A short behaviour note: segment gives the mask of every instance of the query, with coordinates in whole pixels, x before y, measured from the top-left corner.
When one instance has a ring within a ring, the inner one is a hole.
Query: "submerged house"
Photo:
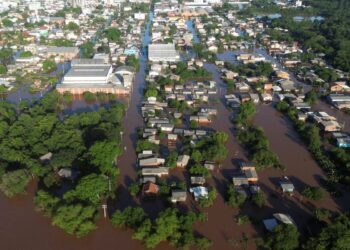
[[[156,176],[160,177],[164,175],[168,175],[169,173],[169,168],[165,167],[152,167],[150,168],[143,168],[141,172],[142,176]]]
[[[202,176],[192,176],[190,177],[191,185],[203,185],[205,182],[205,178]]]
[[[281,189],[283,193],[293,193],[295,189],[294,185],[293,184],[288,178],[288,177],[285,176],[282,180],[279,181],[279,184]]]
[[[286,214],[279,213],[275,213],[274,215],[273,213],[273,218],[267,219],[263,221],[263,223],[265,227],[268,231],[273,231],[274,228],[278,226],[278,225],[282,223],[284,224],[295,225],[295,223],[291,217],[292,216],[290,216]]]
[[[186,202],[187,196],[187,192],[184,190],[179,190],[175,189],[177,190],[172,190],[171,202],[173,203],[180,202]]]
[[[198,187],[194,187],[190,189],[190,192],[193,193],[194,197],[196,201],[200,200],[202,198],[208,198],[209,191],[208,193],[208,188],[207,188],[203,186],[196,186]]]
[[[158,194],[159,190],[159,189],[158,185],[152,182],[148,182],[144,184],[142,190],[142,194],[145,196],[153,196]]]
[[[139,161],[139,166],[141,167],[158,166],[163,165],[165,163],[165,159],[161,158],[153,157],[150,158],[142,159]]]
[[[178,167],[179,167],[183,168],[187,166],[190,159],[190,156],[186,155],[180,155],[177,160],[176,165]]]
[[[46,154],[41,156],[39,159],[42,164],[46,164],[50,162],[53,155],[51,152],[49,152]]]
[[[236,186],[249,186],[249,182],[247,177],[243,175],[239,175],[241,176],[234,176],[232,179],[233,185]]]

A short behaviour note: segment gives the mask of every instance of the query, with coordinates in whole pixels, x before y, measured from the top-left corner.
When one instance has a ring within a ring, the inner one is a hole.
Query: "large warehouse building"
[[[71,61],[71,69],[67,72],[62,81],[62,83],[57,85],[57,90],[62,93],[68,91],[74,94],[81,94],[87,91],[94,93],[101,92],[107,93],[122,94],[128,94],[130,90],[130,85],[126,87],[123,82],[117,75],[113,73],[113,67],[109,64],[105,64],[103,60],[99,59],[76,59]]]
[[[155,62],[176,62],[180,60],[180,58],[179,54],[176,50],[174,44],[150,44],[148,50],[148,57],[150,61]]]

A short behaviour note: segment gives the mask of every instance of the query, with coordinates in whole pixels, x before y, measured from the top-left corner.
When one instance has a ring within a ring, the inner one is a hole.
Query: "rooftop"
[[[175,60],[175,59],[179,59],[179,55],[178,54],[176,51],[175,46],[174,44],[150,44],[148,53],[150,60],[158,58],[166,59],[170,59],[171,58]]]
[[[92,67],[88,65],[74,65],[67,73],[65,76],[66,77],[107,77],[109,73],[109,71],[111,67],[110,65],[93,65],[93,67]]]
[[[50,53],[77,53],[79,52],[79,48],[77,47],[62,47],[50,46],[48,47],[47,48],[47,52]]]

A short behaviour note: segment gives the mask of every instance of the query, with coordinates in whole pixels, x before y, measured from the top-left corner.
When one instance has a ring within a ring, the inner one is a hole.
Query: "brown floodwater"
[[[263,170],[259,174],[260,181],[264,190],[268,191],[272,191],[276,190],[276,182],[282,175],[287,175],[296,187],[297,194],[292,198],[288,198],[289,201],[285,203],[280,201],[272,203],[274,208],[279,208],[283,212],[291,214],[299,226],[305,226],[309,218],[311,218],[310,210],[303,203],[306,201],[300,202],[300,196],[298,192],[302,191],[307,186],[313,186],[322,187],[321,183],[325,175],[319,166],[310,154],[299,136],[288,119],[274,109],[273,104],[263,104],[258,107],[258,111],[254,119],[255,125],[262,127],[266,135],[269,140],[271,149],[276,153],[280,160],[281,164],[285,166],[287,170],[283,171],[272,169]],[[326,194],[323,200],[314,204],[318,207],[326,208],[333,211],[345,211],[349,209],[350,205],[347,201],[349,200],[349,195],[345,193],[342,197],[336,198],[332,197],[326,192]]]
[[[32,199],[37,186],[32,182],[28,189],[28,194],[19,196],[13,199],[9,199],[0,194],[0,208],[1,212],[0,217],[1,221],[0,228],[0,233],[1,249],[11,250],[30,249],[57,250],[102,249],[117,249],[119,245],[129,246],[129,249],[143,249],[140,242],[131,240],[131,232],[127,231],[119,230],[113,228],[108,220],[102,218],[97,222],[98,229],[82,239],[78,239],[65,233],[58,228],[51,225],[51,219],[43,217],[43,214],[35,211],[35,207]]]
[[[223,98],[226,92],[225,84],[222,81],[216,66],[212,64],[205,64],[205,68],[213,74],[213,78],[217,83],[218,92],[216,97],[221,101],[216,106],[218,112],[216,117],[211,125],[211,127],[217,131],[226,132],[229,137],[226,146],[228,150],[228,154],[219,170],[214,170],[208,182],[210,186],[214,186],[218,192],[218,197],[212,207],[202,210],[207,214],[208,220],[203,223],[199,223],[194,227],[199,233],[204,235],[213,241],[213,249],[243,249],[243,245],[239,242],[244,233],[250,238],[247,249],[255,249],[255,245],[253,240],[256,236],[259,229],[251,224],[239,226],[235,221],[235,216],[241,213],[252,210],[250,206],[245,207],[245,211],[241,211],[238,209],[234,209],[226,205],[224,198],[226,186],[229,181],[230,183],[233,176],[239,171],[238,164],[239,160],[246,160],[245,154],[234,135],[233,125],[230,120],[231,112],[225,107]]]
[[[213,73],[214,79],[218,84],[218,96],[221,101],[217,106],[218,114],[212,125],[215,130],[227,132],[229,136],[227,147],[229,151],[228,156],[222,165],[220,171],[214,172],[210,184],[215,186],[219,192],[219,196],[212,207],[204,210],[208,215],[208,221],[196,226],[197,231],[214,241],[214,249],[243,248],[239,241],[244,233],[249,237],[248,249],[255,249],[254,239],[261,236],[264,231],[262,220],[271,217],[275,212],[290,214],[296,222],[300,231],[305,232],[312,217],[314,207],[326,208],[332,211],[347,211],[350,207],[348,194],[338,198],[333,198],[327,192],[323,201],[312,203],[301,198],[300,192],[307,186],[314,186],[321,187],[321,180],[326,176],[312,157],[294,129],[291,123],[275,110],[272,105],[260,105],[253,122],[263,128],[269,140],[271,148],[278,156],[281,162],[288,169],[284,171],[273,169],[267,169],[259,172],[259,183],[267,198],[267,203],[261,210],[249,203],[245,204],[242,209],[233,209],[225,205],[223,197],[225,185],[238,170],[237,161],[247,159],[244,150],[237,141],[233,127],[230,121],[231,112],[226,109],[222,101],[223,96],[226,90],[224,84],[221,80],[215,65],[207,64],[206,69]],[[287,174],[296,187],[296,192],[294,196],[282,196],[278,190],[278,179]],[[255,223],[239,226],[232,219],[238,214],[243,214],[255,218]]]

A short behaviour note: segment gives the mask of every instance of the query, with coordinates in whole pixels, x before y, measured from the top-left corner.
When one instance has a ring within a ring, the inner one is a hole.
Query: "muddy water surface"
[[[322,187],[321,183],[325,175],[319,166],[310,154],[290,122],[290,121],[275,110],[272,104],[267,105],[259,105],[257,114],[254,119],[255,124],[262,127],[269,140],[271,149],[276,153],[279,158],[281,163],[286,167],[286,171],[280,171],[272,169],[263,170],[259,175],[262,185],[265,190],[276,190],[276,182],[282,175],[287,175],[296,187],[297,192],[302,190],[307,186],[313,186]],[[296,221],[300,226],[304,226],[310,216],[310,211],[305,207],[300,205],[300,195],[296,195],[285,204],[276,202],[274,205],[275,208],[279,208],[283,211],[291,214]],[[317,202],[317,206],[329,209],[333,211],[344,211],[350,208],[350,204],[345,200],[349,199],[348,194],[336,199],[332,197],[327,193],[324,200]],[[288,203],[294,204],[295,209],[291,209]]]

